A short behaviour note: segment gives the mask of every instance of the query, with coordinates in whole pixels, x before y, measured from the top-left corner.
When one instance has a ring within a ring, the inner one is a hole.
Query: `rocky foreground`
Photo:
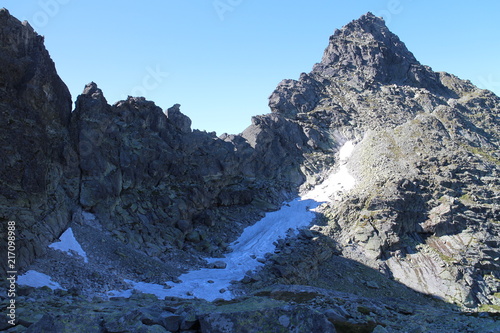
[[[71,98],[38,34],[25,22],[20,22],[5,9],[0,10],[0,157],[0,219],[3,225],[15,220],[18,232],[17,268],[21,274],[31,269],[51,276],[62,289],[18,287],[16,327],[1,321],[0,330],[11,332],[346,332],[499,332],[500,290],[500,98],[448,73],[438,73],[419,63],[399,38],[388,30],[383,20],[368,13],[334,33],[320,63],[296,80],[283,80],[270,97],[271,114],[252,118],[252,123],[241,135],[220,135],[192,130],[189,118],[181,113],[179,104],[164,110],[144,98],[134,97],[110,105],[95,82],[87,85],[71,111]],[[262,265],[231,286],[235,299],[210,302],[187,296],[163,299],[135,291],[130,298],[110,296],[110,291],[129,289],[128,280],[168,285],[188,270],[208,266],[204,257],[223,257],[243,229],[328,178],[342,164],[356,181],[352,190],[333,195],[321,205],[311,227],[276,241],[276,250],[259,259]],[[70,227],[89,260],[48,247]],[[337,152],[347,140],[355,144],[351,158],[343,165]],[[0,293],[3,307],[9,303],[6,285]]]
[[[212,302],[171,298],[160,300],[153,295],[138,293],[128,298],[115,297],[108,300],[97,298],[90,300],[78,294],[59,290],[55,292],[46,287],[37,289],[31,288],[21,288],[19,300],[23,305],[19,312],[19,325],[6,332],[228,332],[409,332],[498,332],[498,317],[484,313],[466,313],[441,305],[429,299],[425,305],[410,299],[389,297],[373,298],[360,297],[353,294],[305,286],[276,285],[272,288],[264,289],[252,296],[245,296],[233,301],[220,301]]]

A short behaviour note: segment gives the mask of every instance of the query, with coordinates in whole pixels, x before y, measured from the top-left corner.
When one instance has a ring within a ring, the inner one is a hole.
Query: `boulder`
[[[324,315],[306,307],[298,306],[288,306],[290,307],[260,310],[233,312],[216,312],[199,315],[200,320],[201,330],[208,333],[215,332],[219,333],[246,332],[312,332],[336,332],[334,325],[328,321]]]

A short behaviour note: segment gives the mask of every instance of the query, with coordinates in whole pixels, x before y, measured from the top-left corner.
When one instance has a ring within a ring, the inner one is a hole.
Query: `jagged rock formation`
[[[71,122],[71,131],[80,159],[81,178],[79,196],[79,203],[83,209],[95,213],[108,231],[113,231],[116,237],[153,256],[161,256],[165,249],[172,246],[183,248],[185,242],[209,253],[220,252],[221,243],[228,242],[226,218],[233,214],[235,207],[248,206],[247,210],[280,202],[303,181],[300,172],[300,154],[290,154],[290,143],[300,142],[299,127],[279,117],[274,117],[261,121],[254,119],[254,124],[242,136],[228,135],[219,138],[212,134],[190,129],[190,119],[181,113],[178,104],[164,112],[152,102],[131,97],[112,106],[108,105],[101,91],[92,82],[78,98]]]
[[[293,150],[306,145],[299,126],[279,116],[253,120],[254,124],[242,135],[228,135],[218,138],[213,134],[190,129],[191,120],[180,112],[179,105],[175,105],[164,112],[152,102],[132,97],[111,106],[95,83],[89,84],[77,99],[75,111],[71,114],[71,100],[68,90],[58,76],[40,37],[25,23],[19,22],[4,9],[2,13],[2,57],[5,61],[2,70],[2,107],[4,114],[2,155],[10,162],[2,164],[2,219],[19,221],[21,229],[26,230],[19,263],[21,269],[43,253],[47,245],[61,234],[75,212],[79,216],[81,210],[95,213],[106,231],[113,232],[116,238],[151,256],[161,257],[165,249],[183,248],[186,243],[200,251],[216,254],[245,226],[227,229],[228,219],[244,207],[249,211],[246,223],[250,223],[263,210],[273,209],[293,192],[304,179],[300,171],[301,153]]]
[[[108,303],[79,301],[87,307],[106,312],[104,320],[89,316],[89,325],[106,331],[165,329],[175,320],[175,331],[187,330],[218,331],[222,322],[237,330],[249,316],[261,325],[282,325],[284,332],[302,323],[312,330],[352,329],[357,330],[397,330],[412,315],[412,327],[418,327],[423,315],[436,310],[428,324],[436,331],[453,331],[464,327],[436,323],[441,317],[461,318],[449,309],[401,287],[401,283],[416,290],[467,307],[493,312],[500,304],[499,202],[500,190],[500,98],[450,74],[438,73],[419,63],[398,37],[389,31],[382,20],[368,13],[334,33],[320,63],[296,80],[283,80],[270,97],[271,114],[254,117],[250,126],[240,135],[216,135],[191,129],[191,123],[177,104],[165,111],[143,98],[130,97],[111,106],[95,83],[88,83],[71,113],[71,96],[56,72],[40,36],[2,9],[0,13],[0,109],[4,120],[1,125],[0,220],[15,220],[19,227],[19,270],[25,269],[36,258],[42,257],[49,243],[58,237],[70,222],[89,240],[97,231],[96,248],[104,248],[103,244],[114,244],[113,253],[101,252],[96,264],[108,260],[105,268],[88,273],[100,282],[117,270],[122,278],[129,274],[107,259],[122,257],[128,269],[140,261],[143,276],[157,274],[156,265],[169,270],[197,253],[221,255],[243,227],[291,196],[323,180],[336,164],[338,148],[348,139],[357,143],[348,167],[358,183],[341,201],[333,199],[324,206],[316,226],[292,240],[282,240],[275,254],[268,257],[264,269],[243,281],[247,291],[270,288],[234,303],[203,305],[196,301],[171,306],[165,315],[152,300],[132,300],[121,313]],[[53,316],[39,316],[43,309],[28,309],[32,331],[73,327],[85,313],[57,322]],[[396,301],[382,298],[373,302],[364,298],[389,296],[413,298],[420,309],[399,309]],[[71,292],[47,295],[42,291],[25,290],[47,304],[52,297],[65,306]],[[467,325],[474,330],[492,324],[488,318],[467,318]],[[319,288],[290,286],[299,283],[338,291],[338,284],[354,295],[342,295]],[[131,311],[144,303],[151,307],[147,312]],[[265,303],[273,310],[263,314],[259,306]],[[347,276],[337,275],[331,273],[340,266]],[[308,317],[317,319],[315,323],[304,320]],[[168,260],[171,266],[157,264]]]

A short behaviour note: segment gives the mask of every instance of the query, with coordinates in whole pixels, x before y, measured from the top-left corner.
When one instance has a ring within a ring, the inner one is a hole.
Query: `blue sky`
[[[119,2],[90,0],[3,0],[1,4],[20,20],[28,20],[38,33],[45,36],[46,46],[55,62],[59,74],[69,87],[74,101],[87,83],[93,81],[98,84],[110,104],[131,95],[143,95],[165,109],[176,103],[181,104],[181,110],[193,120],[193,128],[221,133],[239,133],[249,125],[251,116],[269,112],[268,97],[282,79],[298,79],[301,72],[309,72],[322,55],[334,30],[370,11],[385,18],[390,29],[400,37],[421,63],[431,66],[435,71],[445,71],[470,80],[481,88],[488,88],[500,96],[500,67],[498,61],[500,50],[500,2],[492,1],[368,0],[349,1],[329,0],[296,1],[284,0],[147,0],[142,2],[125,0]]]

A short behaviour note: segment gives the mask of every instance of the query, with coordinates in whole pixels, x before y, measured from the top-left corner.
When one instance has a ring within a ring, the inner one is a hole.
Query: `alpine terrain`
[[[130,97],[110,105],[96,83],[88,83],[72,108],[72,99],[44,45],[44,41],[27,22],[22,22],[0,9],[0,203],[2,270],[15,273],[17,284],[3,278],[0,296],[3,314],[0,332],[495,332],[500,332],[500,97],[448,73],[436,72],[419,62],[400,39],[387,28],[383,20],[368,13],[331,35],[321,61],[297,80],[283,80],[269,97],[270,114],[252,117],[250,126],[241,134],[220,136],[191,128],[191,122],[177,104],[164,110],[142,97]],[[15,266],[8,266],[9,236],[15,224]]]

